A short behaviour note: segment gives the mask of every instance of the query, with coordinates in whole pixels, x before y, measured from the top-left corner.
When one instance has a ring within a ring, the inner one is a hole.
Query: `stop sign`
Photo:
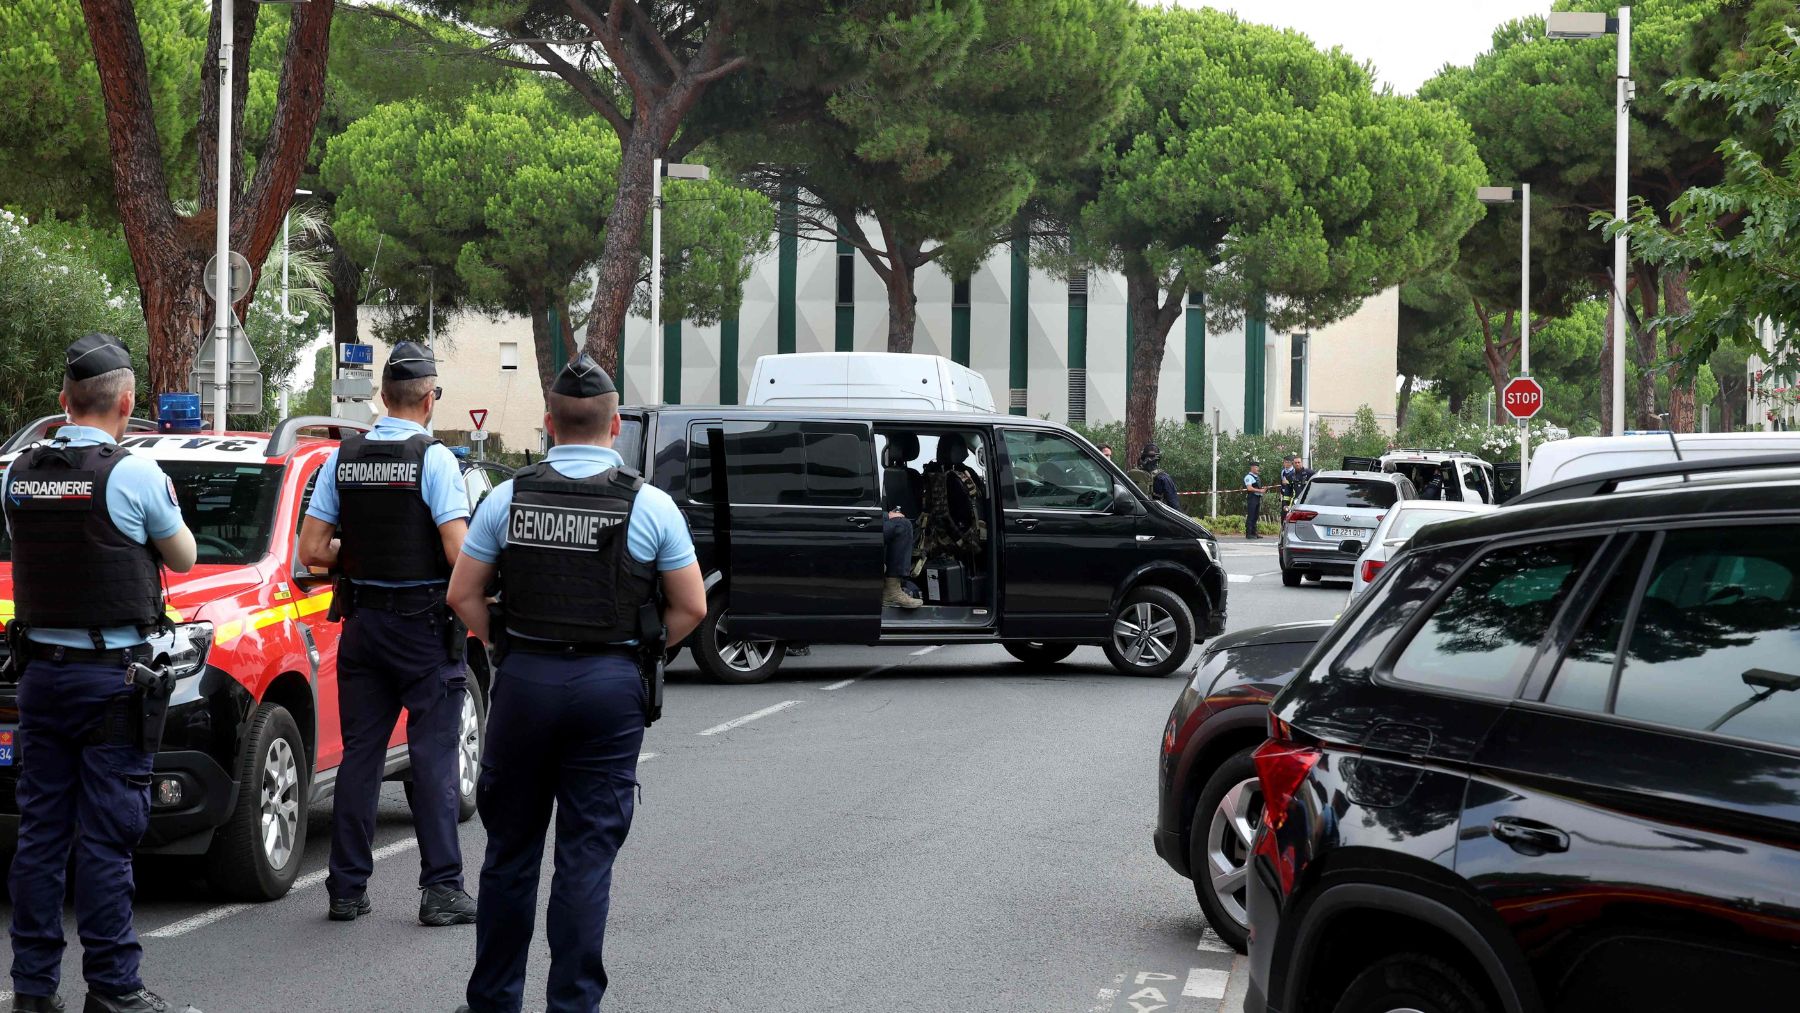
[[[1503,390],[1503,406],[1514,418],[1522,420],[1533,418],[1543,407],[1543,390],[1540,384],[1530,377],[1517,377],[1510,381]]]

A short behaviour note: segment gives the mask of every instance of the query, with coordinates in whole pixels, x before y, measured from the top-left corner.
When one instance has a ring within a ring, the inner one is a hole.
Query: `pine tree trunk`
[[[913,351],[917,316],[916,267],[903,250],[890,251],[886,284],[888,300],[888,328],[887,351],[897,353],[909,353]]]
[[[1697,430],[1697,412],[1695,400],[1695,378],[1684,378],[1676,372],[1670,376],[1669,399],[1669,428],[1676,433],[1691,433]],[[1687,289],[1688,271],[1681,269],[1670,269],[1663,274],[1664,312],[1670,316],[1680,316],[1690,309]],[[1680,357],[1683,350],[1671,329],[1667,342],[1667,356],[1672,361]]]
[[[534,353],[541,390],[547,395],[555,376],[554,358],[555,354],[554,343],[561,335],[552,336],[549,318],[549,299],[538,293],[532,293],[529,299],[528,313],[532,328]]]
[[[1126,462],[1135,463],[1144,446],[1153,441],[1161,368],[1168,333],[1179,310],[1185,287],[1180,282],[1165,304],[1157,276],[1140,257],[1128,257],[1125,267],[1128,311],[1131,316],[1134,338],[1132,359],[1128,366],[1130,377],[1126,424]]]
[[[1413,391],[1414,378],[1410,373],[1403,377],[1396,401],[1396,413],[1395,426],[1396,434],[1404,427]]]
[[[1612,376],[1612,368],[1617,300],[1610,297],[1607,301],[1607,311],[1605,321],[1605,332],[1600,367],[1600,408],[1599,427],[1602,434],[1612,435],[1612,426],[1614,394]]]
[[[643,266],[643,247],[652,197],[654,156],[660,148],[647,124],[639,124],[624,144],[618,175],[617,195],[606,225],[602,251],[596,266],[596,290],[585,339],[585,351],[609,370],[618,360],[622,332]]]
[[[141,303],[146,322],[150,347],[157,353],[150,356],[148,381],[151,394],[189,390],[196,356],[202,340],[211,338],[211,302],[201,284],[206,254],[171,250],[168,254],[139,263],[137,270]],[[201,378],[202,402],[210,406],[213,394],[209,378]]]
[[[342,249],[334,244],[330,261],[331,308],[334,343],[338,345],[357,343],[359,335],[360,272],[357,266]]]

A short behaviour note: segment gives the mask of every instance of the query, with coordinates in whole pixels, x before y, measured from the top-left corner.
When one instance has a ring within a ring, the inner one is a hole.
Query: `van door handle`
[[[1028,517],[1019,517],[1015,519],[1015,523],[1018,527],[1028,531],[1034,529],[1039,523],[1039,519],[1035,517]]]
[[[1567,852],[1570,842],[1568,834],[1550,825],[1520,817],[1502,816],[1494,819],[1489,826],[1495,837],[1522,854],[1530,855]]]
[[[867,515],[853,515],[846,518],[847,523],[859,528],[866,528],[874,519]]]

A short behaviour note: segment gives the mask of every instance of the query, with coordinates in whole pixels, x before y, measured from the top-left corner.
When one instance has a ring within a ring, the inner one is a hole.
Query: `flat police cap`
[[[616,387],[607,373],[585,352],[566,365],[553,382],[551,389],[553,393],[579,398],[589,398],[616,393]]]
[[[383,370],[383,380],[411,380],[438,375],[437,363],[431,351],[421,344],[410,341],[403,341],[395,346]]]
[[[120,369],[131,369],[132,363],[130,353],[118,338],[99,333],[89,333],[74,341],[66,350],[66,376],[73,381],[84,380]]]

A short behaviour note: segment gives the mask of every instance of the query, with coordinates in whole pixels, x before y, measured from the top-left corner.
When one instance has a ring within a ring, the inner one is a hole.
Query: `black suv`
[[[624,409],[618,448],[626,462],[672,496],[688,518],[709,589],[709,616],[688,642],[704,672],[724,682],[745,683],[767,679],[781,663],[785,643],[898,644],[997,642],[1028,663],[1054,664],[1083,644],[1101,645],[1116,669],[1157,677],[1181,668],[1195,644],[1225,625],[1226,585],[1214,537],[1193,519],[1153,502],[1078,434],[1057,423],[1011,415],[862,411],[812,408],[668,406]],[[925,605],[912,609],[883,606],[884,522],[891,507],[909,514],[918,533],[920,567],[914,580]]]
[[[1338,623],[1271,706],[1270,739],[1253,754],[1266,802],[1249,874],[1251,980],[1247,1010],[1304,1013],[1725,1010],[1793,1008],[1800,999],[1800,477],[1800,458],[1659,466],[1536,489],[1501,511],[1426,528]]]

